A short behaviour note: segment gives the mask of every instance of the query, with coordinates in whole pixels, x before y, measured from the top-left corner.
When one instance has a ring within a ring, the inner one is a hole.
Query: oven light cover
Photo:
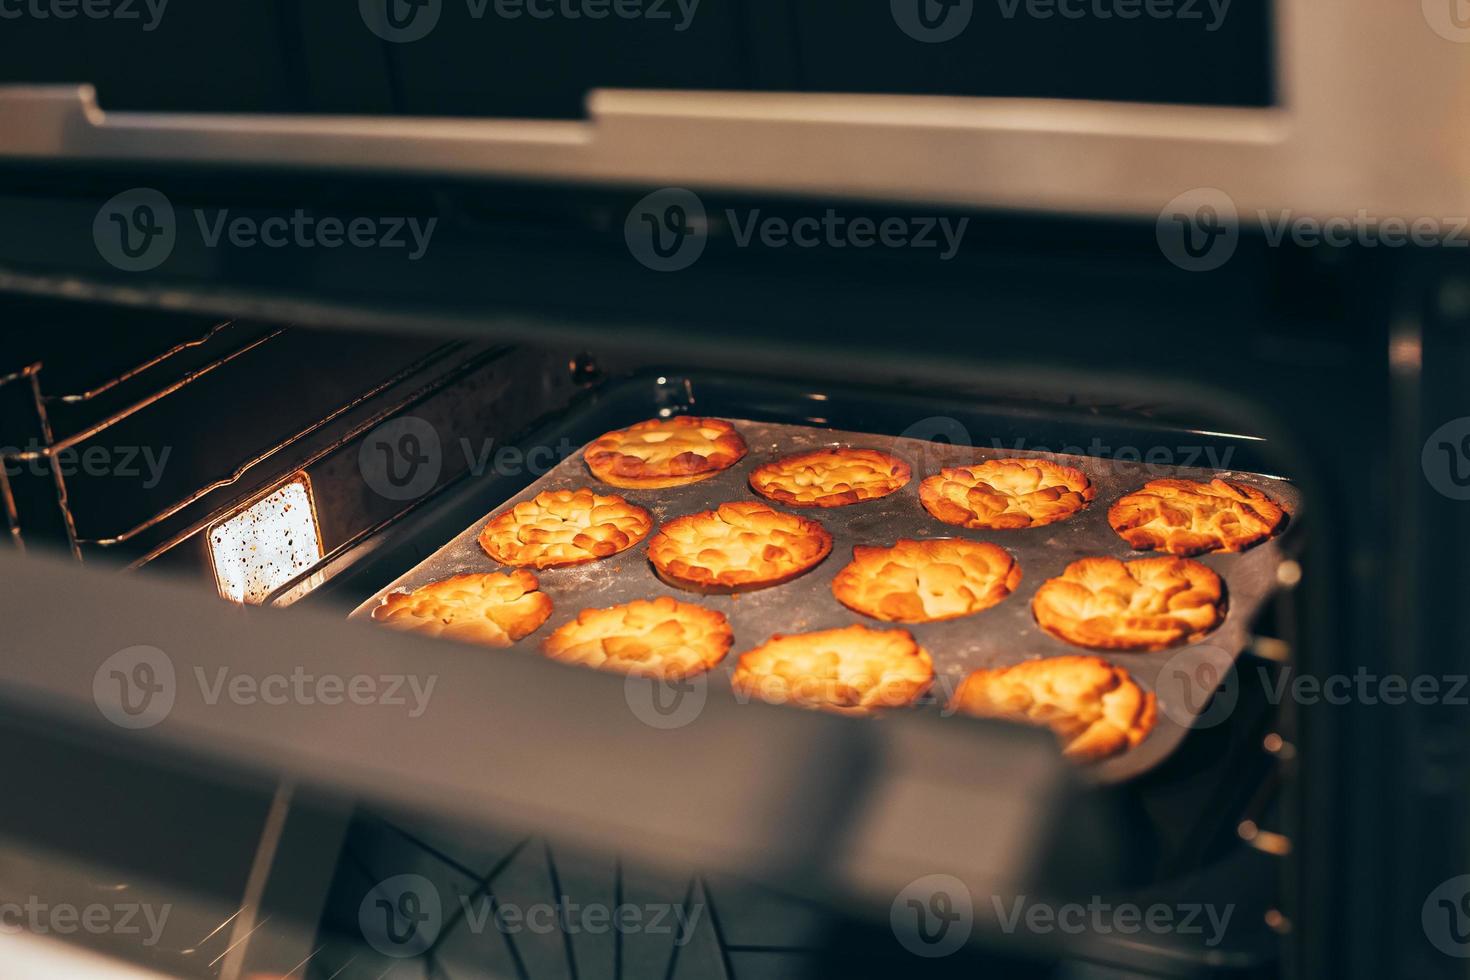
[[[323,553],[314,499],[308,477],[302,472],[275,489],[245,506],[209,530],[209,549],[217,585],[222,598],[239,603],[258,605],[273,591],[321,560]]]

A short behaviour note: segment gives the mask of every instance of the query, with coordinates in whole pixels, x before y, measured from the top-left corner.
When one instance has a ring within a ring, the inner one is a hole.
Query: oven
[[[0,479],[4,728],[11,748],[0,827],[0,941],[23,976],[764,978],[813,976],[1262,977],[1454,976],[1466,951],[1461,596],[1470,458],[1463,384],[1470,285],[1457,261],[1467,211],[1459,22],[1430,5],[1396,19],[1354,2],[1329,19],[1287,0],[1237,13],[1214,32],[1144,19],[1142,27],[951,3],[986,28],[939,39],[940,21],[782,2],[778,16],[711,1],[678,48],[633,24],[508,17],[489,41],[451,4],[417,5],[445,19],[414,40],[412,18],[228,10],[177,13],[138,43],[202,81],[192,88],[112,58],[43,64],[64,24],[27,13],[1,100]],[[541,492],[590,486],[647,508],[653,528],[726,501],[757,502],[751,472],[792,452],[838,445],[883,449],[911,471],[892,497],[801,513],[832,533],[833,552],[802,578],[737,596],[696,594],[654,574],[646,540],[577,568],[536,570],[551,616],[508,651],[389,630],[371,619],[383,599],[455,575],[503,570],[476,542],[489,519]],[[1084,555],[1146,558],[1108,526],[1113,504],[1151,479],[1221,478],[1263,490],[1288,512],[1268,542],[1199,559],[1224,581],[1219,623],[1160,651],[1099,653],[1157,701],[1157,718],[1135,747],[1093,765],[1064,760],[1046,726],[970,717],[949,703],[968,671],[1087,651],[1042,631],[1032,600],[1044,582]],[[764,703],[731,687],[732,668],[772,634],[881,621],[838,604],[831,581],[859,548],[907,537],[988,541],[1017,558],[1021,579],[994,608],[913,628],[935,661],[928,694],[866,718]],[[541,645],[579,610],[663,595],[721,611],[734,645],[705,675],[660,680],[553,662]],[[1009,458],[1053,460],[1087,474],[1097,495],[1057,529],[954,529],[924,511],[919,486],[948,467]],[[702,484],[619,491],[587,468],[590,443],[640,421],[723,419],[744,435],[746,456]],[[1112,65],[1109,48],[1181,59],[1175,84]],[[238,46],[197,64],[204,28],[229,30]],[[1433,239],[1386,246],[1385,216]],[[1054,71],[1036,73],[1034,53],[1061,43]],[[94,41],[120,25],[97,19],[75,27]],[[603,60],[625,43],[649,61]],[[287,52],[245,72],[249,52]]]

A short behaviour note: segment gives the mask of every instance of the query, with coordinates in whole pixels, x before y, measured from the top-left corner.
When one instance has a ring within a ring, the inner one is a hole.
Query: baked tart
[[[539,590],[538,580],[529,571],[518,569],[511,572],[460,575],[425,585],[412,591],[389,594],[371,613],[373,621],[394,629],[494,647],[508,647],[538,629],[552,613],[552,598]]]
[[[600,481],[616,487],[632,489],[656,489],[692,484],[712,477],[732,466],[746,455],[747,447],[743,438],[731,423],[720,419],[679,416],[649,420],[630,427],[604,434],[588,446],[584,456],[589,469]]]
[[[773,703],[786,703],[853,714],[865,714],[877,709],[910,705],[926,692],[934,679],[932,658],[906,629],[877,630],[859,624],[844,628],[773,637],[766,643],[740,655],[731,683],[738,694]]]
[[[733,643],[733,634],[725,616],[717,611],[665,597],[649,600],[640,600],[609,608],[583,610],[571,621],[556,629],[543,643],[542,650],[549,657],[562,662],[670,680],[680,680],[706,671],[721,661]]]
[[[1096,762],[1138,746],[1154,728],[1157,715],[1156,695],[1142,689],[1126,670],[1098,657],[1072,655],[1028,661],[1014,666],[973,671],[959,686],[949,708],[974,716],[1004,719],[1050,727],[1062,745],[1064,755],[1079,762]]]
[[[1182,557],[1211,552],[1239,552],[1277,535],[1288,519],[1284,510],[1264,493],[1247,485],[1216,479],[1206,482],[1183,479],[1158,479],[1145,484],[1142,488],[1119,499],[1109,510],[1108,517],[1111,527],[1134,549],[1165,551]]]
[[[505,565],[534,567],[540,569],[579,564],[605,558],[625,550],[645,539],[654,524],[648,511],[614,495],[599,495],[588,489],[546,491],[495,516],[479,534],[479,545],[493,560]]]
[[[720,504],[716,509],[688,515],[667,522],[648,544],[648,556],[661,579],[675,586],[701,592],[722,593],[764,588],[790,581],[818,565],[832,550],[832,536],[821,524],[804,517],[775,510],[760,502],[747,501]]]
[[[918,623],[960,618],[984,610],[1007,598],[1020,582],[1022,570],[1011,555],[995,544],[953,538],[930,540],[901,539],[891,548],[854,546],[852,563],[839,571],[832,584],[833,593],[842,604],[864,615],[891,622]]]
[[[757,468],[749,478],[750,487],[763,497],[786,505],[806,507],[835,507],[855,504],[888,496],[908,484],[912,471],[907,463],[887,453],[869,449],[828,448],[787,456]]]
[[[1126,562],[1110,557],[1088,557],[1069,564],[1061,576],[1042,583],[1031,604],[1038,624],[1047,632],[1075,645],[1100,650],[1153,651],[1197,641],[1220,625],[1226,612],[1222,582],[1215,572],[1195,560],[1171,557],[1144,558]]]
[[[920,486],[920,502],[931,515],[948,524],[971,529],[1016,529],[1048,525],[1066,519],[1084,508],[1095,496],[1095,489],[1086,475],[1077,469],[1043,459],[1015,458],[992,460],[971,466],[947,468],[923,481]]]

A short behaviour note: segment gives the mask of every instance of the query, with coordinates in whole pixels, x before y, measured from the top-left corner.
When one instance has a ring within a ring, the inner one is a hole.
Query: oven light
[[[208,538],[211,559],[219,592],[223,598],[240,603],[259,604],[274,590],[321,560],[323,552],[310,482],[303,472],[266,495],[247,505],[211,529]]]

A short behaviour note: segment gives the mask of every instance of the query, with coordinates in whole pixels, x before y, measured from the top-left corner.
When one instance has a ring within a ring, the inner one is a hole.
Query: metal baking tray
[[[650,510],[658,524],[729,501],[758,499],[746,481],[755,467],[793,452],[832,446],[883,449],[907,461],[914,470],[910,484],[886,498],[839,508],[788,508],[822,523],[834,536],[833,553],[813,571],[784,585],[732,595],[702,595],[674,588],[656,577],[641,544],[609,559],[535,573],[556,606],[547,624],[517,645],[533,652],[548,634],[586,608],[600,608],[664,594],[717,609],[728,617],[736,639],[729,656],[709,674],[725,691],[738,655],[776,634],[839,627],[855,623],[910,630],[934,658],[936,679],[931,693],[909,710],[942,711],[961,680],[974,669],[1014,664],[1031,658],[1093,653],[1123,667],[1160,701],[1155,730],[1135,749],[1086,768],[1089,777],[1108,784],[1141,775],[1166,759],[1180,744],[1251,639],[1251,623],[1279,584],[1278,570],[1298,539],[1301,493],[1283,478],[1254,473],[1170,466],[1078,455],[956,445],[814,427],[731,419],[746,439],[750,453],[739,463],[710,480],[656,491],[609,488],[589,474],[581,448],[537,481],[497,507],[357,608],[350,617],[366,618],[385,596],[461,573],[493,571],[500,567],[480,549],[476,536],[493,514],[544,491],[590,486],[602,492],[617,493]],[[1225,623],[1199,643],[1154,653],[1119,653],[1085,650],[1044,633],[1032,617],[1031,600],[1039,586],[1078,558],[1097,554],[1129,559],[1153,554],[1133,551],[1107,524],[1106,511],[1115,500],[1152,479],[1171,477],[1210,479],[1218,476],[1259,488],[1286,509],[1290,522],[1279,537],[1240,554],[1205,555],[1199,558],[1224,580],[1228,605]],[[923,624],[891,624],[869,619],[842,606],[831,593],[832,578],[850,561],[854,544],[888,546],[899,538],[961,537],[997,543],[1018,559],[1024,576],[1015,592],[995,607],[962,619]],[[968,530],[941,523],[922,508],[918,496],[919,482],[943,468],[1005,457],[1042,457],[1083,470],[1096,487],[1096,499],[1076,516],[1048,526],[1015,530]]]

